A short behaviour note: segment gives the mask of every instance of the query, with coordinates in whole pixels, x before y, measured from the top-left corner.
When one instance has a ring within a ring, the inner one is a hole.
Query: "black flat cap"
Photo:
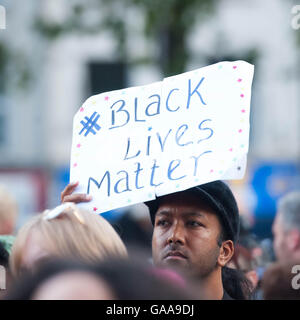
[[[204,184],[179,192],[182,193],[186,193],[193,194],[198,197],[201,202],[206,204],[212,209],[213,209],[218,216],[227,235],[229,240],[237,241],[239,233],[240,223],[239,216],[239,212],[237,204],[233,194],[228,186],[224,182],[220,181],[216,181]],[[155,215],[159,207],[159,203],[164,196],[162,196],[150,201],[144,203],[149,209],[151,221],[154,226]]]

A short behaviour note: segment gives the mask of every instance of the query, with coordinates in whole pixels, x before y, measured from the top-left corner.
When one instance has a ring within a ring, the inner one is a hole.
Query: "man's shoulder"
[[[234,299],[224,290],[223,296],[222,300],[236,300]]]

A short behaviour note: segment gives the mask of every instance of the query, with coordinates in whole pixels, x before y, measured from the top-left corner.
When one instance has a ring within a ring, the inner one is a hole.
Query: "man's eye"
[[[158,226],[166,226],[168,223],[168,221],[166,220],[159,220],[157,223]]]
[[[186,223],[190,226],[195,227],[199,226],[203,226],[203,224],[197,221],[191,220],[193,221],[189,221]]]

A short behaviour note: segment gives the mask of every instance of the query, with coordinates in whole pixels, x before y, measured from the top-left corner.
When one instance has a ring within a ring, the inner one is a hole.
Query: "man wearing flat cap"
[[[192,275],[197,276],[201,279],[201,286],[209,299],[230,299],[230,295],[223,289],[222,270],[232,257],[234,252],[234,244],[237,239],[239,231],[239,216],[237,204],[232,193],[227,185],[220,181],[216,181],[205,184],[180,192],[167,195],[146,203],[149,209],[152,223],[154,227],[152,242],[152,254],[155,265],[162,266],[172,266],[182,268]]]
[[[235,276],[235,271],[226,267],[234,252],[234,244],[237,240],[239,232],[239,214],[237,204],[231,191],[227,185],[221,181],[215,181],[179,192],[159,197],[154,200],[145,203],[149,209],[151,221],[154,227],[152,241],[152,254],[154,264],[158,266],[179,268],[185,271],[201,280],[201,288],[207,299],[245,299],[245,291],[243,287],[243,278]],[[79,195],[71,194],[74,190],[69,186],[62,192],[62,201],[71,201],[78,202],[84,200],[82,194],[79,200]]]

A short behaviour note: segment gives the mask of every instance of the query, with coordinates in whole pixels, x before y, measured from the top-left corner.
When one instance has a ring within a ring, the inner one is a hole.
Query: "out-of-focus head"
[[[104,300],[162,300],[190,299],[194,297],[179,275],[174,275],[171,271],[166,274],[141,261],[131,261],[127,259],[114,258],[110,260],[109,258],[97,263],[84,263],[72,260],[58,259],[50,259],[46,261],[42,261],[37,267],[34,273],[26,273],[15,281],[13,285],[7,293],[5,299],[10,300],[83,300],[89,299]]]
[[[0,234],[11,234],[14,232],[17,216],[18,210],[16,202],[14,198],[4,187],[0,185]]]
[[[300,191],[292,192],[281,198],[278,203],[277,212],[273,225],[272,229],[274,238],[274,251],[276,256],[279,261],[284,261],[295,258],[300,258]]]
[[[253,255],[251,250],[239,244],[237,245],[236,245],[234,254],[231,260],[228,264],[227,266],[241,271],[251,283],[253,288],[256,288],[257,285],[259,280],[258,277],[256,270],[257,265],[257,261]]]
[[[10,261],[11,270],[14,276],[18,276],[23,269],[32,269],[38,261],[50,257],[56,257],[76,259],[88,262],[98,261],[110,256],[127,257],[127,251],[121,239],[111,225],[102,217],[86,211],[80,210],[73,204],[65,204],[50,211],[49,210],[32,218],[19,230],[13,246]]]
[[[102,279],[91,272],[79,270],[69,271],[59,273],[47,280],[38,287],[31,298],[33,300],[112,300],[116,298],[108,284]]]
[[[8,290],[4,298],[8,300],[105,300],[116,299],[108,283],[97,275],[92,266],[93,264],[86,263],[82,261],[74,260],[57,259],[53,257],[38,263],[34,272],[27,271],[18,278]]]
[[[117,259],[111,259],[104,261],[96,267],[96,271],[110,286],[118,299],[123,300],[154,300],[166,300],[189,299],[194,298],[194,292],[187,280],[180,274],[171,270],[167,271],[159,269],[134,256],[131,256],[131,260]]]
[[[288,261],[282,261],[271,264],[264,273],[263,275],[261,287],[262,287],[263,298],[266,300],[300,300],[299,277],[300,265],[300,261],[286,260]]]

